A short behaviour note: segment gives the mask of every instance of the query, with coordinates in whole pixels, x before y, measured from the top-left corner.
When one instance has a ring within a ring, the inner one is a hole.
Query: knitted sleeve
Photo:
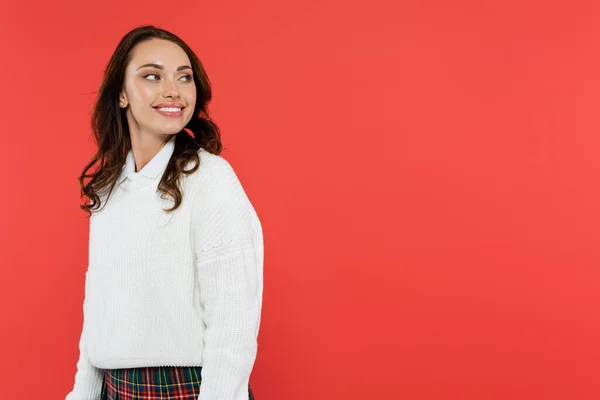
[[[75,376],[74,386],[71,392],[67,394],[65,400],[100,400],[102,381],[102,375],[99,369],[93,366],[90,362],[87,357],[85,346],[86,333],[85,314],[87,295],[87,286],[88,278],[86,272],[85,281],[85,293],[83,305],[84,314],[82,331],[80,336],[79,345],[80,354],[77,364],[77,370]]]
[[[192,231],[195,253],[195,262],[200,292],[200,299],[205,326],[201,392],[198,400],[247,400],[249,380],[257,352],[257,338],[261,314],[262,294],[263,245],[262,230],[254,209],[229,163],[221,158],[214,158],[205,168],[206,179],[201,180],[196,189],[192,213]]]

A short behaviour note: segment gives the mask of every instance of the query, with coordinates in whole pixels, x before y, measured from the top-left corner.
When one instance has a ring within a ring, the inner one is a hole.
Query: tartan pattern
[[[201,367],[164,366],[166,367],[147,367],[116,369],[103,369],[103,379],[101,395],[101,400],[197,400],[200,393],[201,383]],[[248,386],[249,400],[254,400],[253,392]]]

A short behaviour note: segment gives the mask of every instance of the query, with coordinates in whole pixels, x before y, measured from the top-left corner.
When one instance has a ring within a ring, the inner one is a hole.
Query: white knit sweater
[[[256,213],[231,165],[224,158],[199,149],[200,167],[195,173],[181,176],[182,203],[176,211],[169,213],[162,211],[174,204],[168,195],[163,200],[156,189],[174,148],[174,136],[141,171],[135,173],[135,164],[131,150],[118,183],[103,209],[90,217],[89,262],[85,282],[84,321],[79,344],[80,353],[73,389],[64,400],[99,400],[103,369],[155,366],[202,366],[201,400],[248,400],[248,383],[257,352],[257,339],[261,315],[263,284],[263,240],[261,224]]]

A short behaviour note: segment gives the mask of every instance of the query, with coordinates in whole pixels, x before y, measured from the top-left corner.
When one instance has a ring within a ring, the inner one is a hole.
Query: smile
[[[183,108],[185,107],[155,107],[154,109],[160,114],[165,116],[174,117],[180,116],[183,115]]]

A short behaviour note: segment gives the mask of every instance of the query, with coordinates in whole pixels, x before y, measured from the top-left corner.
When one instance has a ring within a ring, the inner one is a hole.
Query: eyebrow
[[[164,70],[164,66],[154,63],[147,63],[149,64],[145,64],[139,67],[138,70],[145,67],[153,67],[159,69]],[[189,66],[187,65],[184,65],[177,67],[177,71],[179,71],[187,69],[193,69]]]

